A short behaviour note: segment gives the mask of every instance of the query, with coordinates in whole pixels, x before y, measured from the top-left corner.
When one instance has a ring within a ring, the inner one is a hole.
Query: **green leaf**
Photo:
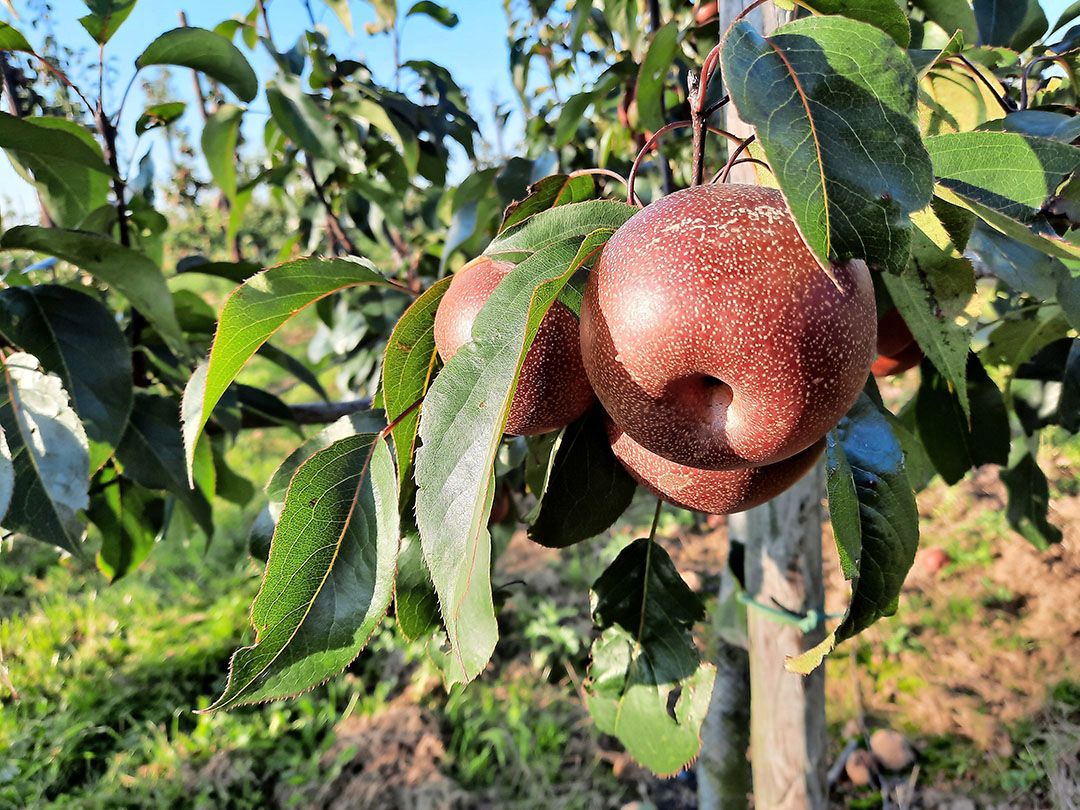
[[[911,31],[906,15],[897,4],[895,0],[807,0],[806,5],[817,13],[825,15],[841,15],[873,25],[886,33],[902,48],[907,48],[911,40]]]
[[[1049,489],[1046,477],[1031,454],[1026,452],[1017,464],[1000,473],[1001,480],[1005,484],[1009,497],[1006,516],[1010,526],[1041,551],[1062,540],[1062,531],[1048,521],[1049,499]]]
[[[1077,0],[1062,12],[1050,30],[1051,33],[1059,31],[1064,26],[1071,22],[1080,16],[1080,0]]]
[[[130,14],[134,8],[136,0],[85,0],[92,13],[78,19],[82,26],[98,44],[103,45],[107,43]]]
[[[1007,47],[1019,52],[1024,51],[1047,32],[1048,22],[1038,0],[974,0],[974,11],[978,27],[980,44]]]
[[[96,559],[98,569],[113,583],[138,568],[150,553],[165,523],[165,503],[161,497],[130,483],[113,468],[109,468],[98,478],[100,490],[91,501],[87,514],[90,520],[98,529],[101,535],[101,546]]]
[[[978,127],[982,131],[1004,131],[1070,143],[1080,137],[1080,118],[1043,110],[1021,110],[1007,114],[1005,117],[985,122]]]
[[[913,0],[913,5],[923,10],[927,18],[936,23],[945,30],[946,34],[952,34],[958,30],[962,32],[966,42],[972,43],[978,40],[978,27],[973,9],[967,0]]]
[[[154,104],[147,107],[137,120],[135,127],[135,135],[141,135],[150,130],[161,127],[166,127],[180,119],[186,110],[186,102],[164,102],[158,104]]]
[[[50,151],[44,153],[9,149],[8,154],[16,171],[35,186],[55,225],[62,227],[77,227],[92,213],[107,204],[110,181],[108,175],[101,171],[105,165],[100,148],[91,133],[77,121],[48,117],[24,118],[24,123],[32,124],[38,130],[47,129],[62,135],[68,135],[82,142],[93,154],[97,163],[96,169],[58,157]]]
[[[189,471],[197,442],[218,401],[252,355],[279,329],[304,308],[329,295],[344,288],[389,283],[364,259],[324,259],[312,257],[283,263],[250,277],[230,295],[222,310],[208,362],[197,369],[186,386],[183,405],[184,439]]]
[[[616,229],[628,220],[638,210],[635,206],[608,200],[594,200],[562,205],[538,212],[502,230],[484,252],[487,256],[520,256],[536,252],[570,238],[583,237],[598,229]]]
[[[980,353],[984,362],[991,366],[1003,366],[1009,369],[1015,369],[1035,355],[1039,350],[1066,335],[1070,327],[1068,320],[1058,307],[1043,307],[1032,317],[1025,317],[1006,320],[990,332],[986,346]]]
[[[62,259],[81,268],[126,297],[172,347],[178,348],[184,345],[168,287],[160,270],[155,263],[141,253],[123,246],[100,234],[68,229],[47,228],[25,225],[11,228],[0,237],[0,250],[27,249]]]
[[[1066,179],[1080,167],[1080,149],[1057,141],[1007,132],[966,132],[929,137],[925,142],[931,155],[938,184],[937,193],[945,200],[969,209],[995,229],[1055,256],[1066,259],[1080,257],[1080,246],[1061,238],[1047,226],[1041,216],[1042,209]]]
[[[567,99],[559,113],[554,135],[554,143],[557,148],[567,145],[575,136],[587,109],[595,101],[595,93],[590,90],[577,93]]]
[[[974,272],[969,261],[959,256],[940,221],[928,208],[916,215],[911,257],[903,272],[897,275],[885,274],[881,277],[894,303],[923,351],[952,385],[965,414],[970,412],[966,381],[969,340],[966,330],[957,323],[956,318],[976,290]]]
[[[172,65],[190,68],[201,72],[226,86],[243,102],[252,102],[258,91],[258,79],[245,57],[227,38],[211,31],[195,27],[180,27],[159,35],[134,62],[138,70],[153,65]]]
[[[701,727],[710,701],[716,669],[702,663],[691,633],[694,623],[705,618],[702,603],[681,578],[665,551],[655,542],[642,538],[628,545],[594,584],[594,618],[602,633],[592,647],[586,698],[588,710],[600,731],[616,736],[636,760],[657,774],[666,775],[680,771],[693,761],[701,748]]]
[[[234,202],[237,192],[237,146],[243,113],[243,109],[235,105],[224,104],[215,111],[207,121],[202,134],[201,142],[205,158],[212,177],[227,199]]]
[[[544,546],[562,548],[596,536],[610,528],[631,503],[637,485],[613,454],[605,427],[603,410],[596,408],[579,421],[567,427],[564,431],[550,469],[539,505],[539,512],[529,530],[529,538]]]
[[[546,177],[531,186],[527,198],[508,205],[499,229],[500,233],[522,222],[538,213],[558,206],[592,199],[595,195],[595,183],[592,176],[584,175],[573,177],[561,174]]]
[[[403,636],[411,642],[428,636],[440,627],[438,598],[425,563],[418,533],[414,530],[403,532],[397,566],[394,602],[397,621]]]
[[[112,175],[99,151],[85,141],[62,128],[42,125],[42,119],[21,119],[0,111],[0,148],[31,154],[42,159],[49,158],[79,165],[105,175]]]
[[[323,0],[338,17],[351,37],[353,33],[353,22],[348,0]]]
[[[23,35],[16,29],[6,22],[0,21],[0,51],[9,51],[33,53],[33,49]]]
[[[452,279],[448,277],[435,283],[412,303],[395,325],[387,342],[383,363],[382,386],[384,406],[388,421],[393,422],[427,392],[435,369],[437,355],[434,337],[434,322],[436,310]],[[399,421],[392,432],[397,461],[399,480],[404,483],[410,476],[421,412],[417,410]]]
[[[16,352],[0,360],[3,364],[4,388],[0,402],[0,421],[14,469],[14,490],[2,525],[7,530],[21,533],[79,555],[83,529],[78,513],[88,506],[89,468],[88,442],[81,423],[68,402],[68,396],[58,376],[42,372],[36,357],[22,352]]]
[[[968,355],[967,382],[971,402],[970,419],[960,406],[957,396],[946,379],[927,363],[922,366],[922,381],[915,407],[919,435],[930,459],[947,484],[951,485],[962,479],[969,469],[988,463],[1003,464],[1008,462],[1010,438],[1009,422],[1001,392],[987,374],[977,356],[973,353]]]
[[[416,454],[416,514],[425,557],[437,591],[457,673],[466,681],[474,679],[488,662],[498,636],[490,583],[490,540],[486,522],[494,493],[493,466],[522,362],[544,315],[571,275],[600,249],[614,229],[596,231],[583,240],[573,236],[554,243],[519,264],[499,285],[480,312],[473,326],[473,341],[459,350],[441,371],[425,397],[419,432],[422,444]],[[537,222],[544,213],[527,222]]]
[[[0,333],[7,343],[35,355],[45,370],[57,374],[70,395],[73,407],[83,422],[90,444],[90,470],[99,469],[123,436],[132,407],[133,386],[130,348],[112,313],[92,296],[57,284],[26,287],[10,287],[0,291]]]
[[[909,59],[885,33],[864,23],[837,17],[818,17],[790,22],[765,39],[744,21],[734,25],[723,46],[722,65],[731,96],[741,117],[756,128],[756,133],[807,244],[822,263],[861,256],[872,266],[899,272],[907,261],[911,235],[910,214],[925,207],[930,201],[932,179],[931,166],[916,125],[916,76]]]
[[[667,123],[663,105],[663,96],[666,82],[679,48],[679,26],[673,19],[654,33],[638,73],[635,96],[637,103],[640,126],[652,131],[658,130]]]
[[[266,87],[266,96],[274,121],[286,135],[301,149],[316,157],[331,161],[338,161],[341,157],[341,146],[332,120],[311,95],[303,91],[298,80],[294,78],[280,78],[274,83]]]
[[[252,606],[251,619],[256,635],[254,644],[240,649],[232,656],[225,691],[207,711],[290,696],[315,687],[342,670],[355,659],[390,606],[398,544],[396,481],[391,454],[383,438],[367,434],[343,439],[309,457],[293,477],[272,542],[262,586]]]
[[[407,12],[405,16],[409,17],[418,15],[427,16],[439,24],[447,28],[453,28],[457,26],[459,22],[459,16],[443,6],[429,0],[421,0],[413,5]]]
[[[913,562],[919,539],[919,518],[914,495],[905,469],[904,454],[887,418],[867,395],[863,394],[834,430],[828,434],[826,454],[827,487],[829,510],[843,575],[852,585],[851,597],[842,622],[826,639],[814,648],[788,661],[788,670],[804,674],[813,671],[836,644],[859,633],[882,617],[894,614],[903,582]]]
[[[122,466],[124,475],[147,489],[168,491],[185,506],[209,538],[213,537],[213,515],[210,501],[214,493],[214,487],[205,474],[193,476],[199,486],[189,486],[179,422],[179,403],[170,398],[138,391],[127,430],[116,451],[116,457]],[[195,462],[195,469],[204,471],[208,465],[212,479],[213,461],[210,445],[206,443]]]

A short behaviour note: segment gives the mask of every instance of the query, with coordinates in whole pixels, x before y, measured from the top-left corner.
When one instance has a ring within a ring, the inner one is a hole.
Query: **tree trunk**
[[[750,696],[750,743],[754,804],[758,810],[815,810],[826,806],[825,773],[826,740],[823,668],[806,678],[785,669],[786,658],[800,653],[823,639],[823,627],[806,634],[751,606],[747,614]],[[746,550],[746,587],[749,595],[756,603],[801,614],[824,605],[821,547],[822,496],[825,488],[821,463],[799,483],[768,504],[729,518],[729,539],[743,543]],[[738,660],[725,641],[718,639],[718,684],[704,732],[703,768],[699,769],[699,797],[701,810],[746,806],[744,801],[725,797],[724,775],[736,774],[738,753],[745,751],[745,730],[735,726],[739,698],[745,706],[745,690],[738,694]],[[767,3],[745,18],[764,34],[787,21],[791,15]],[[721,34],[750,0],[719,0]],[[752,131],[729,104],[725,109],[727,129],[744,136]],[[753,164],[743,164],[731,171],[731,182],[756,183]]]

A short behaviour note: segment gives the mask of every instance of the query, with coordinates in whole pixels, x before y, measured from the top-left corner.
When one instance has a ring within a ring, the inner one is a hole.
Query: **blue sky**
[[[522,126],[509,76],[505,13],[502,0],[441,0],[461,18],[458,27],[448,30],[423,17],[409,18],[402,30],[402,60],[427,57],[446,66],[469,93],[485,139],[494,142],[491,102],[493,96],[516,111],[509,125],[507,146]],[[156,34],[177,26],[177,10],[184,9],[192,26],[212,27],[227,17],[243,15],[251,8],[252,0],[142,0],[109,44],[107,53],[118,78],[115,87],[106,86],[107,109],[114,109],[132,71],[134,58]],[[367,63],[379,80],[389,84],[394,71],[389,37],[366,35],[362,25],[375,19],[371,5],[363,0],[351,0],[355,32],[351,37],[322,0],[311,0],[317,20],[324,25],[339,56],[358,58]],[[4,226],[36,219],[36,202],[31,189],[13,171],[4,158],[0,162],[0,221]],[[285,50],[309,24],[302,0],[272,0],[268,4],[272,30],[278,47]],[[82,0],[53,0],[55,33],[65,46],[92,50],[93,43],[76,20],[86,11]],[[14,0],[21,19],[15,21],[0,3],[0,18],[13,23],[36,45],[44,33],[35,29],[33,17],[27,10],[26,0]],[[166,166],[159,134],[148,134],[137,144],[125,143],[120,155],[134,153],[137,158],[153,147],[157,165]],[[121,131],[131,134],[133,122],[143,107],[139,92],[129,98]],[[190,100],[190,82],[185,70],[177,73],[172,84],[180,100]],[[262,49],[249,56],[261,78],[269,75],[274,68]],[[1052,23],[1073,0],[1041,0],[1048,18]],[[250,106],[256,112],[266,109],[265,101],[258,99]],[[398,0],[402,12],[412,5],[412,0]]]

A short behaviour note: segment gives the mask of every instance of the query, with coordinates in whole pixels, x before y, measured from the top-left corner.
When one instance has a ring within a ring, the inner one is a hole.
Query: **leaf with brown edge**
[[[595,196],[595,181],[591,175],[581,175],[574,177],[567,175],[553,175],[544,178],[529,187],[529,193],[525,199],[513,202],[506,209],[499,229],[500,233],[538,213],[558,206],[590,199]]]
[[[256,633],[255,644],[239,649],[232,657],[225,691],[206,712],[291,696],[317,686],[344,669],[355,659],[388,609],[392,593],[399,536],[396,481],[391,453],[384,439],[376,433],[347,437],[312,455],[294,474],[272,542],[262,586],[252,606],[251,620]]]
[[[596,255],[615,228],[593,228],[589,234],[548,241],[547,227],[541,227],[541,248],[506,275],[478,315],[473,328],[473,340],[461,348],[441,371],[425,397],[420,423],[421,445],[416,454],[416,516],[425,558],[437,593],[457,675],[467,681],[476,677],[489,661],[498,636],[490,578],[491,545],[487,525],[494,489],[493,466],[523,360],[548,309],[574,272]],[[534,242],[523,232],[516,233],[519,245],[531,246]]]

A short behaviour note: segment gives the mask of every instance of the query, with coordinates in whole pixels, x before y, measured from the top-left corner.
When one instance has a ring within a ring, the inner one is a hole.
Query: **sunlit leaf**
[[[201,139],[201,144],[208,168],[214,181],[227,199],[234,202],[237,192],[237,146],[243,113],[243,109],[235,105],[225,104],[218,108],[206,122]]]
[[[258,78],[245,57],[227,38],[212,31],[195,27],[180,27],[162,34],[152,41],[136,60],[135,65],[140,69],[154,65],[172,65],[190,68],[201,72],[229,88],[242,101],[251,102],[258,92]]]

